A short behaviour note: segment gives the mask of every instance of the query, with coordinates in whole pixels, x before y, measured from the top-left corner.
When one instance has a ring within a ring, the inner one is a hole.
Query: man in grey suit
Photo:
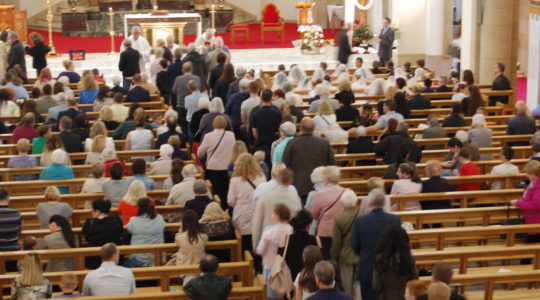
[[[193,67],[191,62],[185,62],[182,67],[182,71],[183,75],[178,76],[174,81],[172,89],[172,96],[177,98],[176,104],[177,106],[176,108],[178,112],[178,120],[183,132],[188,132],[186,119],[187,115],[187,110],[185,104],[185,97],[191,94],[190,88],[188,90],[188,85],[189,81],[193,80],[198,83],[199,86],[202,86],[202,82],[200,77],[193,74]]]
[[[313,121],[308,117],[301,120],[300,135],[289,142],[284,150],[283,161],[286,165],[294,171],[294,184],[304,204],[307,199],[307,195],[313,188],[313,184],[310,179],[310,175],[315,168],[320,166],[335,165],[335,160],[334,153],[328,141],[318,137],[313,136],[314,126]]]
[[[394,40],[394,32],[390,26],[391,19],[386,16],[383,20],[383,28],[380,33],[377,39],[379,43],[379,48],[378,52],[380,60],[382,66],[386,66],[387,62],[392,60],[392,48]]]

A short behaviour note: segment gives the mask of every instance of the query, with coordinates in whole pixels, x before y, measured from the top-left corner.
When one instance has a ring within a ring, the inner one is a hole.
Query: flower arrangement
[[[300,49],[304,51],[311,52],[320,52],[320,49],[333,42],[330,40],[325,40],[323,32],[322,27],[318,25],[304,25],[299,27],[298,31],[302,32],[302,38],[300,41]]]
[[[368,44],[370,40],[374,37],[373,32],[369,25],[368,25],[364,23],[358,25],[353,28],[353,39],[352,37],[353,46],[358,46],[362,44]]]
[[[394,34],[394,40],[398,40],[400,39],[402,34],[398,26],[396,25],[392,25],[391,28],[393,30]]]
[[[80,4],[81,2],[81,0],[67,0],[67,3],[71,6],[76,6]]]

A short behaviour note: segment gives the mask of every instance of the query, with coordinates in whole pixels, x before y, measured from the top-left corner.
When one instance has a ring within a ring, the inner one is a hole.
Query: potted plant
[[[362,47],[370,46],[369,45],[369,41],[374,37],[373,32],[369,25],[368,25],[364,23],[358,25],[353,28],[353,36],[352,40],[353,46]]]

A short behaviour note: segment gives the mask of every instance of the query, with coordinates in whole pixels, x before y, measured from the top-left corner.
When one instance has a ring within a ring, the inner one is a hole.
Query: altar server
[[[132,41],[132,48],[140,53],[139,68],[141,72],[145,72],[145,65],[150,59],[150,55],[151,49],[150,45],[146,39],[141,36],[141,29],[138,25],[131,28],[131,35],[127,38]],[[122,45],[119,52],[126,51],[124,45]]]

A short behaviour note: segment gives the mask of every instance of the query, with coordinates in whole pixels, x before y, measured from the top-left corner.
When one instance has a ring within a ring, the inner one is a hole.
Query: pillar
[[[447,40],[451,33],[452,27],[452,19],[451,14],[452,0],[426,0],[426,21],[425,40],[426,66],[435,71],[437,75],[449,74],[451,61],[446,55],[446,50],[451,41]]]
[[[476,71],[477,67],[477,40],[478,30],[477,19],[479,0],[462,0],[462,24],[461,47],[461,71],[468,69]]]
[[[490,0],[484,2],[482,23],[480,33],[479,67],[476,76],[478,83],[490,83],[494,78],[494,65],[498,62],[503,62],[506,66],[506,75],[511,81],[513,86],[515,86],[517,56],[519,4],[519,0]]]
[[[540,7],[536,7],[530,6],[529,25],[528,67],[527,86],[527,106],[531,111],[540,104]]]
[[[408,0],[394,0],[392,4],[394,13],[397,14],[397,18],[393,18],[398,21],[398,26],[402,35],[398,42],[397,51],[397,63],[402,64],[405,62],[409,62],[414,63],[418,59],[425,59],[426,47],[425,28],[427,27],[425,15],[426,13],[426,0],[416,0],[412,1]]]

